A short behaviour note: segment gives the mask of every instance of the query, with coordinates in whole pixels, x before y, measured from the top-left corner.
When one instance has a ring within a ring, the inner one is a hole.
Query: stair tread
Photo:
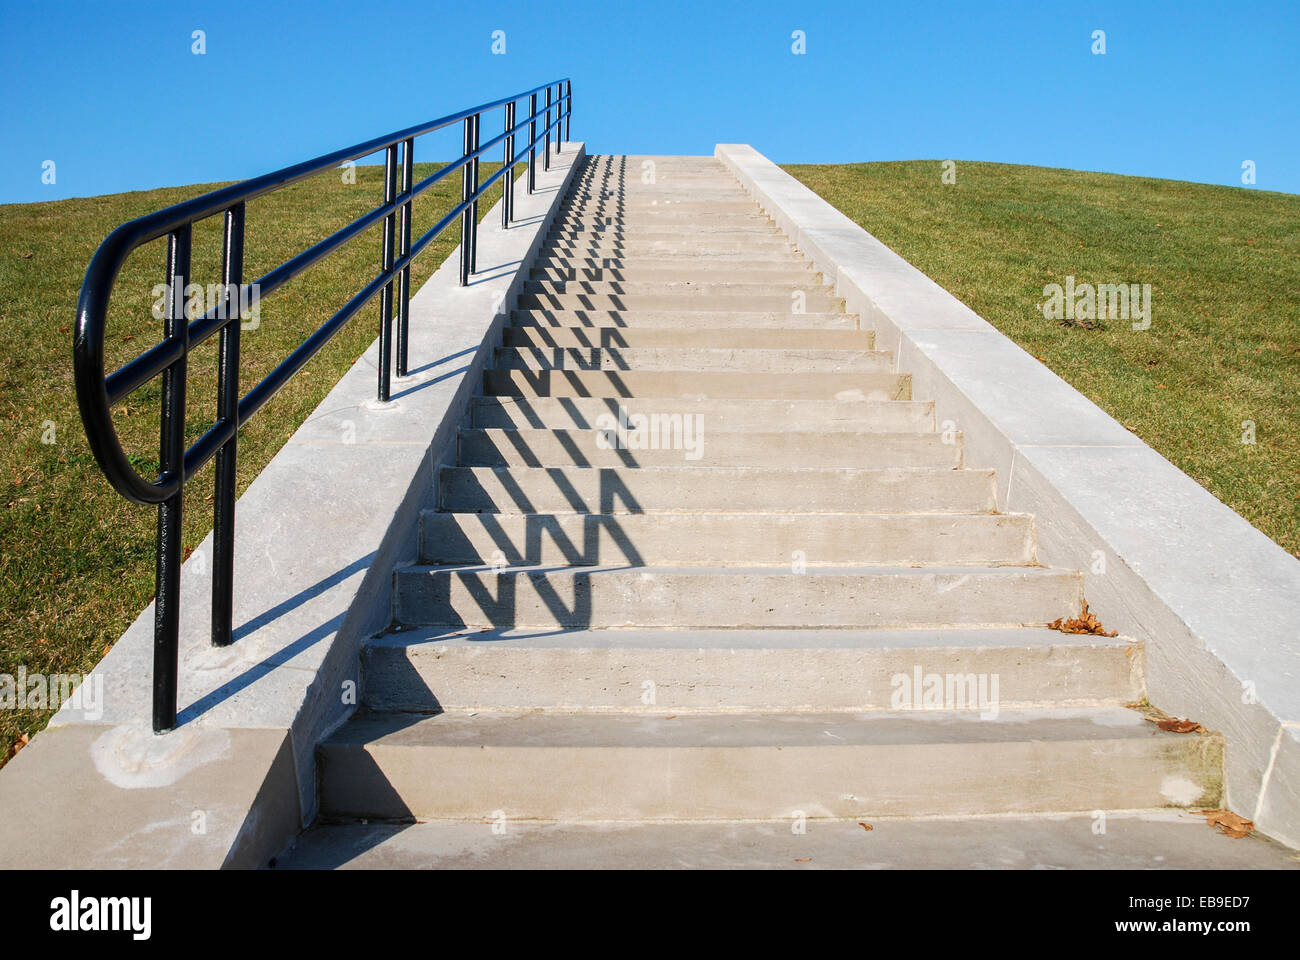
[[[810,565],[805,573],[795,573],[786,568],[748,564],[722,565],[715,564],[683,565],[665,563],[645,564],[595,564],[586,566],[548,563],[532,565],[497,565],[477,563],[413,564],[398,569],[398,574],[411,575],[438,573],[496,574],[593,576],[603,573],[625,573],[634,571],[642,575],[666,575],[699,577],[744,576],[810,579],[837,577],[884,577],[927,578],[936,576],[968,578],[973,575],[984,577],[1046,577],[1079,576],[1078,571],[1069,568],[1047,567],[1030,563],[1019,562],[999,564],[922,564],[918,565],[882,564],[854,566],[846,564]]]
[[[950,818],[872,818],[870,834],[854,819],[812,821],[806,833],[792,832],[790,819],[753,822],[635,822],[587,824],[509,821],[504,837],[480,822],[431,821],[416,823],[318,824],[301,836],[293,849],[278,859],[276,869],[796,869],[1074,869],[1149,870],[1300,869],[1293,851],[1255,835],[1237,841],[1205,828],[1204,818],[1184,811],[1109,812],[1105,837],[1096,836],[1092,814]]]
[[[480,629],[437,627],[419,627],[381,633],[365,641],[366,647],[382,649],[474,647],[489,643],[491,649],[514,648],[617,650],[652,649],[697,651],[704,649],[814,650],[819,649],[896,649],[917,650],[1007,648],[1130,648],[1138,643],[1131,638],[1062,633],[1045,627],[905,629],[899,628],[696,628],[572,628],[557,630],[499,627]]]
[[[883,747],[921,744],[1034,743],[1130,740],[1175,743],[1200,735],[1165,733],[1135,710],[1103,705],[1072,708],[1011,707],[998,710],[996,717],[981,717],[978,711],[936,710],[877,711],[861,713],[684,713],[679,716],[620,712],[496,711],[449,712],[440,714],[358,713],[323,742],[324,750],[354,747],[410,748],[431,747],[635,748],[765,748],[875,746]]]

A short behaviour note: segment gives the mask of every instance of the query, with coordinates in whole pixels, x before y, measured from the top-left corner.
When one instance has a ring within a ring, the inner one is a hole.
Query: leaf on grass
[[[1167,732],[1180,733],[1205,732],[1205,728],[1199,723],[1189,719],[1169,718],[1147,717],[1148,721],[1155,722],[1160,729]]]
[[[865,830],[869,832],[873,830],[873,826],[867,823],[863,822],[858,822],[858,825]]]
[[[2,760],[6,763],[11,759],[29,743],[30,739],[28,734],[22,733],[18,738],[10,747]]]
[[[1198,815],[1205,816],[1207,824],[1218,827],[1221,833],[1227,836],[1238,839],[1248,836],[1254,829],[1253,822],[1225,809],[1198,811]]]
[[[1078,618],[1059,618],[1048,625],[1049,629],[1053,629],[1069,634],[1082,634],[1109,637],[1117,637],[1117,631],[1106,632],[1097,617],[1089,611],[1088,604],[1084,601],[1081,614]]]

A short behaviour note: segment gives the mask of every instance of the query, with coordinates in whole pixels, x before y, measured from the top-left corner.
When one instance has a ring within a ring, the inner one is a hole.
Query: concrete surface
[[[1300,754],[1294,748],[1300,716],[1300,563],[930,279],[747,145],[720,144],[715,154],[846,301],[846,307],[878,331],[878,346],[895,353],[900,369],[913,375],[916,395],[936,401],[939,420],[953,419],[964,435],[970,460],[997,468],[1001,509],[1035,513],[1043,562],[1082,569],[1092,607],[1113,629],[1147,642],[1150,697],[1171,713],[1191,716],[1226,735],[1229,804],[1254,818],[1261,830],[1292,846],[1300,846]]]
[[[276,866],[285,869],[789,869],[1016,869],[1167,870],[1296,869],[1300,863],[1289,850],[1259,837],[1228,839],[1189,813],[1108,813],[1104,821],[1091,815],[912,820],[872,818],[869,833],[856,821],[807,821],[804,833],[794,833],[794,818],[764,822],[656,824],[582,824],[499,821],[488,811],[480,822],[375,823],[315,826]]]

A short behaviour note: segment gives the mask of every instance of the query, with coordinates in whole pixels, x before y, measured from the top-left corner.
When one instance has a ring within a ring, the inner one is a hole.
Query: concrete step
[[[720,243],[727,245],[752,242],[779,248],[789,245],[788,239],[774,227],[762,226],[696,226],[692,228],[663,224],[639,229],[593,228],[583,225],[555,225],[546,236],[545,246],[588,243],[592,246],[649,246],[655,243],[666,243],[683,248],[708,247]]]
[[[768,819],[894,816],[937,816],[1215,806],[1220,802],[1222,742],[1218,736],[1166,734],[1134,712],[1112,706],[1085,709],[1001,711],[996,720],[939,713],[658,716],[516,713],[374,714],[355,717],[319,747],[321,812],[330,817],[484,819],[499,809],[507,819],[563,820]]]
[[[621,515],[652,512],[797,510],[810,513],[994,512],[995,486],[993,470],[922,470],[854,468],[820,469],[725,468],[685,465],[635,468],[527,467],[493,468],[442,467],[439,474],[439,505],[443,510],[518,513],[572,511]]]
[[[667,281],[676,282],[698,282],[721,279],[733,282],[765,283],[820,284],[820,275],[813,272],[808,264],[792,263],[788,266],[771,264],[753,266],[742,269],[722,264],[695,263],[664,266],[642,266],[595,268],[549,266],[535,267],[530,272],[530,279],[535,280],[605,282],[619,281],[624,282]]]
[[[648,310],[563,310],[536,309],[532,310],[513,310],[510,315],[511,323],[517,326],[568,327],[611,327],[627,328],[652,327],[753,329],[762,328],[805,329],[857,329],[861,321],[858,314],[831,312],[810,312],[801,314],[773,311],[740,311],[728,310],[708,311]]]
[[[983,707],[986,711],[1031,706],[1125,705],[1144,695],[1142,647],[1131,640],[1069,635],[1043,628],[916,630],[572,630],[555,633],[505,629],[471,632],[431,628],[382,634],[363,647],[363,707],[378,711],[432,712],[452,710],[609,710],[641,714],[697,712],[817,712],[898,710],[913,704],[927,711]],[[986,678],[982,697],[978,686],[980,675]]]
[[[621,400],[586,397],[554,398],[475,397],[472,403],[471,426],[483,428],[540,428],[593,429],[602,415],[629,421],[638,416],[685,414],[701,416],[705,431],[842,431],[923,432],[935,430],[934,403],[921,401],[868,401],[852,402],[761,400],[684,400],[680,398],[629,398]]]
[[[735,398],[835,400],[911,400],[911,375],[879,373],[823,373],[813,376],[797,373],[626,371],[486,370],[484,374],[485,394],[506,396],[631,397]]]
[[[571,255],[542,248],[534,265],[538,269],[557,267],[562,269],[583,268],[630,268],[688,270],[762,270],[797,269],[818,276],[812,269],[812,264],[795,250],[775,248],[757,251],[712,251],[705,260],[692,252],[683,252],[666,249],[656,252],[643,252],[632,255],[615,255],[599,252],[588,255]]]
[[[610,311],[615,310],[739,311],[758,312],[784,312],[788,315],[805,312],[833,312],[844,309],[843,299],[824,292],[800,293],[802,298],[796,298],[791,292],[763,295],[736,293],[692,293],[681,292],[631,294],[582,294],[519,293],[516,304],[519,309],[574,310]]]
[[[846,329],[797,329],[734,327],[724,328],[698,327],[629,328],[610,325],[603,327],[574,326],[563,328],[549,328],[537,326],[509,326],[503,330],[503,346],[507,348],[566,349],[614,348],[618,349],[731,350],[829,350],[872,351],[875,340],[875,331]]]
[[[681,279],[630,281],[615,280],[603,281],[575,280],[526,280],[521,288],[524,293],[556,295],[572,295],[579,294],[609,296],[673,295],[685,297],[708,296],[778,296],[790,301],[795,291],[800,291],[810,298],[818,296],[833,298],[834,294],[831,288],[808,278],[801,282],[782,282]]]
[[[856,348],[834,347],[772,348],[736,346],[724,348],[686,347],[502,347],[494,352],[494,366],[498,369],[576,371],[743,371],[757,373],[781,373],[797,369],[806,373],[841,372],[892,373],[895,364],[892,353]]]
[[[477,627],[744,627],[769,628],[842,627],[983,627],[1040,625],[1079,613],[1083,580],[1078,572],[1037,567],[810,567],[803,573],[760,567],[718,566],[619,566],[565,567],[454,565],[416,565],[398,569],[394,576],[394,621],[405,626],[442,625]]]
[[[735,229],[747,231],[751,228],[760,228],[765,232],[772,232],[778,229],[771,219],[761,213],[757,205],[751,205],[749,210],[719,211],[706,210],[678,211],[666,206],[654,209],[607,211],[583,209],[561,210],[552,222],[552,230],[557,227],[599,231],[613,231],[638,233],[643,230],[693,233],[700,230]]]
[[[926,468],[953,471],[961,466],[963,452],[959,434],[953,443],[938,433],[718,432],[702,433],[699,420],[678,414],[651,421],[635,421],[622,428],[616,421],[593,430],[499,429],[460,428],[458,442],[458,464],[464,466],[524,466],[645,467],[695,463],[712,467],[757,466]]]
[[[705,513],[608,515],[584,513],[449,513],[425,511],[420,524],[420,562],[426,564],[488,564],[499,561],[514,566],[535,564],[770,565],[780,568],[857,565],[1033,563],[1035,556],[1034,524],[1030,515],[954,514]]]
[[[786,240],[780,237],[750,236],[718,236],[691,238],[676,237],[661,239],[633,238],[629,240],[591,235],[580,237],[550,238],[541,249],[541,256],[588,257],[655,258],[665,256],[715,259],[725,255],[747,258],[777,254],[791,257],[796,253],[795,248]]]
[[[741,192],[736,193],[736,199],[725,199],[732,194],[720,193],[713,199],[698,199],[694,194],[680,193],[675,197],[654,198],[648,195],[635,199],[624,196],[596,196],[589,194],[564,201],[559,208],[564,213],[613,215],[653,215],[657,213],[713,215],[718,214],[759,214],[759,206]]]
[[[870,833],[858,824],[863,819],[802,821],[789,816],[771,821],[570,823],[496,820],[489,809],[480,820],[389,823],[324,823],[313,826],[276,862],[277,869],[512,870],[852,870],[1144,870],[1300,870],[1300,858],[1290,849],[1257,835],[1237,840],[1206,828],[1204,818],[1186,810],[1170,809],[1161,811],[1107,812],[1105,834],[1098,836],[1093,813],[949,818],[873,818]]]

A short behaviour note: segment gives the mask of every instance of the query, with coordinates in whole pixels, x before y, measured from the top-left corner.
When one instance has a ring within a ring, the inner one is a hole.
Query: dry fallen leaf
[[[862,827],[869,832],[873,830],[873,826],[864,822],[858,822],[858,825]]]
[[[1068,634],[1084,634],[1111,637],[1117,636],[1117,631],[1107,632],[1094,614],[1090,613],[1086,600],[1082,606],[1082,611],[1080,617],[1067,619],[1059,618],[1048,625],[1050,629],[1058,630]]]
[[[802,863],[810,862],[812,858],[795,858],[793,862]]]
[[[11,746],[4,756],[4,762],[8,762],[12,758],[30,742],[29,734],[23,733],[19,737]]]
[[[1160,729],[1167,732],[1182,733],[1205,732],[1205,728],[1199,723],[1188,719],[1147,717],[1148,721],[1155,722]]]
[[[1205,816],[1207,824],[1219,827],[1221,833],[1227,836],[1238,839],[1248,836],[1253,830],[1253,822],[1245,819],[1236,814],[1224,809],[1198,811],[1198,815]]]

